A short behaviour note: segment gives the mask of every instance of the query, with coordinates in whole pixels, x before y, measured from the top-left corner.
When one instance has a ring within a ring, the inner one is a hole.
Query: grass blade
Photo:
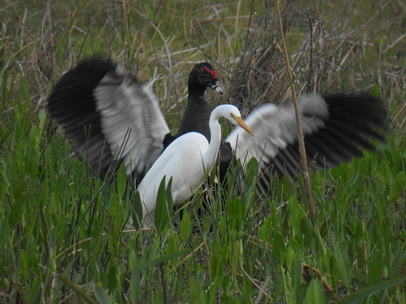
[[[340,301],[338,302],[341,304],[346,304],[359,302],[361,300],[377,292],[385,290],[402,283],[406,281],[406,277],[402,277],[394,279],[367,287],[357,291],[346,297]]]

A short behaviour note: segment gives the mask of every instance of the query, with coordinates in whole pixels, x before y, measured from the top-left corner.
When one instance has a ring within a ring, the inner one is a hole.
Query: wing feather
[[[49,99],[48,106],[48,111],[53,119],[62,127],[75,152],[81,160],[86,160],[99,173],[106,172],[111,165],[116,162],[124,162],[128,174],[135,173],[136,177],[141,179],[163,150],[163,140],[169,129],[163,116],[157,99],[148,86],[139,82],[133,77],[120,65],[116,65],[108,60],[93,58],[82,61],[73,69],[67,72],[56,85]]]
[[[163,149],[163,138],[170,131],[160,110],[158,100],[152,92],[145,84],[141,84],[124,72],[123,74],[119,74],[110,72],[102,79],[94,92],[95,99],[97,100],[97,109],[102,117],[101,121],[102,129],[110,146],[110,149],[115,159],[123,159],[129,175],[134,170],[138,177],[142,177],[159,156]]]
[[[305,142],[306,150],[310,168],[314,170],[319,170],[336,166],[353,158],[362,156],[362,149],[372,150],[375,146],[371,143],[372,139],[383,140],[382,133],[386,126],[387,113],[381,101],[369,95],[351,95],[339,94],[324,96],[316,94],[306,94],[299,97],[299,106]],[[300,157],[298,149],[298,141],[297,128],[293,103],[289,102],[279,105],[266,104],[255,110],[247,117],[246,122],[254,133],[254,137],[248,136],[239,128],[235,129],[226,139],[230,144],[238,159],[244,162],[254,157],[258,160],[260,169],[264,175],[268,175],[272,166],[279,174],[294,177],[300,172]]]
[[[267,104],[258,108],[249,115],[245,121],[254,133],[254,137],[247,135],[239,128],[235,129],[226,139],[230,144],[236,155],[237,159],[243,160],[255,157],[259,162],[260,168],[264,169],[271,160],[282,150],[297,140],[297,133],[295,115],[292,103],[287,103],[278,106],[271,104]],[[300,110],[302,114],[303,129],[305,134],[310,134],[324,126],[323,119],[327,118],[328,114],[326,104],[320,95],[314,95],[312,98],[305,96],[300,99]],[[310,107],[314,109],[315,115],[309,116],[311,112]]]

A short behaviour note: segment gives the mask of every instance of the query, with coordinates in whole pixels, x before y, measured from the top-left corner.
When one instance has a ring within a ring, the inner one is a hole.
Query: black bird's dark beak
[[[210,88],[221,95],[222,95],[224,91],[222,91],[224,90],[220,87],[215,83],[216,84],[213,84]]]

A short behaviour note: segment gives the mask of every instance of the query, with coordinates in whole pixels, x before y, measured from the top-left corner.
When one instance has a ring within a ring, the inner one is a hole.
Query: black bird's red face
[[[214,69],[209,63],[205,62],[203,63],[197,64],[192,71],[191,75],[191,79],[192,78],[194,74],[195,77],[195,81],[197,81],[199,85],[210,88],[220,94],[222,94],[223,90],[217,85],[218,77],[217,73]]]

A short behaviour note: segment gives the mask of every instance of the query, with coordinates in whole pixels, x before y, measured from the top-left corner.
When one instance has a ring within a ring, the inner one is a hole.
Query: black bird
[[[208,121],[212,109],[204,98],[205,89],[210,88],[222,94],[222,90],[217,85],[217,73],[209,63],[202,63],[195,66],[190,73],[188,86],[189,94],[187,106],[179,129],[176,135],[172,136],[161,112],[156,97],[147,86],[141,83],[121,66],[110,61],[92,58],[81,62],[73,69],[66,73],[56,85],[49,98],[48,109],[51,116],[64,130],[74,150],[80,159],[87,160],[97,172],[103,172],[115,162],[124,162],[128,175],[133,174],[140,181],[165,147],[177,137],[191,131],[202,133],[210,140]],[[362,149],[374,150],[373,140],[382,140],[387,118],[387,111],[380,100],[368,94],[347,94],[341,93],[323,96],[318,94],[303,94],[299,99],[300,110],[305,138],[306,151],[311,170],[320,170],[336,166],[353,158],[362,156]],[[292,101],[278,105],[266,104],[257,108],[244,120],[255,136],[248,136],[238,127],[225,139],[220,148],[220,172],[223,178],[233,155],[244,163],[253,157],[257,159],[262,178],[262,185],[265,189],[270,172],[275,171],[282,176],[296,177],[300,171],[300,160],[295,115]]]
[[[81,61],[75,68],[68,71],[55,86],[48,100],[48,111],[50,115],[63,129],[78,158],[88,162],[97,173],[102,175],[120,163],[124,162],[127,174],[135,176],[136,180],[141,180],[152,165],[166,147],[174,140],[181,135],[191,131],[197,131],[209,138],[210,132],[208,123],[212,109],[204,98],[204,92],[208,87],[222,95],[222,90],[217,84],[217,73],[209,63],[205,62],[196,65],[190,73],[188,87],[188,105],[178,132],[173,137],[169,132],[167,124],[159,108],[158,100],[147,85],[141,83],[122,66],[111,61],[97,58],[92,58]]]

